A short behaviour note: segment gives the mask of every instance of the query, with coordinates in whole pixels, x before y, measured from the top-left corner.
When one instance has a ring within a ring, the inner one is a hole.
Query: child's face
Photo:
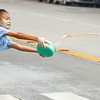
[[[9,13],[3,12],[0,17],[0,25],[8,29],[10,29],[11,21],[10,19],[10,15],[8,14]]]

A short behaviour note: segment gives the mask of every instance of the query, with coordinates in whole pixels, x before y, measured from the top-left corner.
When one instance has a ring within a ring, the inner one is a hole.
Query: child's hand
[[[41,48],[45,48],[45,39],[44,38],[40,38],[39,36],[38,41],[39,45],[40,43]]]

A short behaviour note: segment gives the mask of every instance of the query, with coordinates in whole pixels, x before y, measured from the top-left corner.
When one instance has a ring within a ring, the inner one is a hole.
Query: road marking
[[[80,22],[75,21],[77,22],[75,22],[71,20],[67,19],[65,19],[57,17],[53,17],[45,15],[33,13],[29,13],[32,15],[39,16],[39,17],[52,18],[58,20],[67,22],[71,22],[84,25],[96,27],[100,27],[99,25],[92,24]]]
[[[13,97],[13,96],[6,94],[2,95],[0,95],[0,100],[21,100],[21,99]]]
[[[43,95],[54,100],[90,100],[88,99],[83,97],[70,92],[56,92],[54,93],[41,93],[41,95]]]
[[[84,54],[77,52],[72,51],[67,49],[65,50],[61,49],[63,48],[58,48],[57,50],[62,52],[63,53],[75,56],[83,58],[97,62],[100,62],[100,58],[99,58],[92,56]]]
[[[53,17],[45,15],[38,14],[34,13],[31,13],[29,14],[33,15],[41,17],[51,18],[63,21],[71,22],[71,20],[61,18]]]
[[[78,53],[80,52],[75,52],[70,50],[61,48],[57,48],[57,51],[60,52],[71,55],[79,57],[90,60],[97,62],[100,62],[100,58],[99,58],[92,56],[84,54]],[[36,46],[37,44],[38,43],[34,41],[32,42],[28,40],[24,40],[15,38],[13,37],[9,37],[13,40],[16,40],[20,42],[28,43]]]
[[[63,21],[72,22],[71,20],[60,18],[55,17],[53,18],[59,20]]]
[[[74,22],[76,23],[89,26],[100,27],[99,25],[96,25],[87,23],[79,22]]]
[[[41,17],[50,17],[50,16],[38,14],[34,13],[31,13],[29,14]]]

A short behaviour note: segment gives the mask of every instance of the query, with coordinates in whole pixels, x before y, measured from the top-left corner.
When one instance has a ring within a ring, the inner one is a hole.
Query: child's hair
[[[0,14],[1,16],[3,12],[9,13],[4,9],[0,9]]]

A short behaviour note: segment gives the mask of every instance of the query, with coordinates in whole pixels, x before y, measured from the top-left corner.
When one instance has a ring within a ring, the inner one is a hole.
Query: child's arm
[[[26,46],[21,45],[16,43],[16,44],[9,45],[11,46],[9,47],[22,51],[31,52],[38,53],[37,50],[37,49]],[[42,57],[43,57],[40,53],[39,55]]]
[[[37,53],[37,50],[34,48],[29,47],[27,46],[21,45],[16,43],[16,44],[9,45],[11,46],[9,47],[22,51],[33,52]]]
[[[6,35],[14,37],[19,39],[32,40],[37,42],[42,46],[40,47],[44,47],[44,42],[46,41],[42,38],[38,38],[40,37],[30,35],[25,33],[19,32],[8,32]]]

